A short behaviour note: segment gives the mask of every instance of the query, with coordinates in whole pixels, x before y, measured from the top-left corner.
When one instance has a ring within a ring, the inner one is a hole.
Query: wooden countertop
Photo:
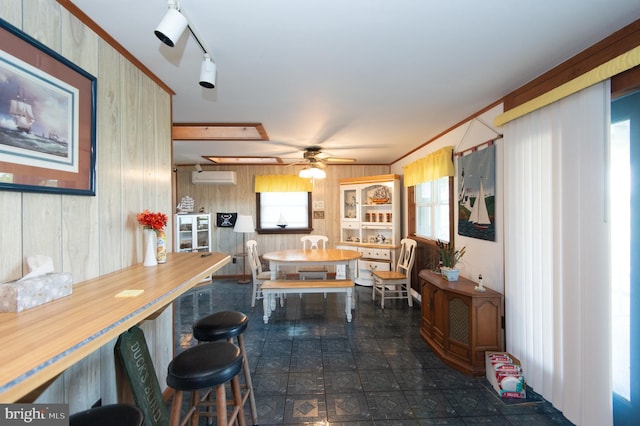
[[[425,269],[419,272],[419,277],[440,288],[448,291],[454,293],[475,298],[492,297],[498,295],[502,296],[502,294],[490,288],[485,287],[486,292],[479,292],[475,290],[477,283],[460,276],[458,281],[448,281],[441,276],[443,275]]]
[[[214,252],[202,258],[202,253],[168,253],[167,262],[151,268],[139,264],[89,280],[75,284],[71,295],[53,301],[19,313],[0,313],[0,403],[15,402],[52,379],[83,358],[120,335],[124,331],[161,311],[178,297],[229,262],[232,258],[227,254]],[[117,297],[124,290],[144,290],[139,295],[132,297]]]

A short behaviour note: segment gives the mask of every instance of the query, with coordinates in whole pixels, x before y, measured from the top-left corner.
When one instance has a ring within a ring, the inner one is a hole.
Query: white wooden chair
[[[262,299],[263,297],[261,289],[261,286],[264,281],[270,280],[271,275],[271,271],[263,271],[257,248],[257,240],[249,240],[246,242],[247,254],[252,275],[253,290],[252,291],[251,307],[255,307],[256,299]],[[284,303],[281,299],[281,305]]]
[[[384,309],[384,303],[385,299],[402,299],[406,298],[409,306],[413,306],[413,301],[411,293],[411,273],[415,259],[415,253],[417,244],[415,240],[407,239],[401,239],[401,250],[396,263],[396,267],[394,271],[372,271],[374,281],[372,292],[372,300],[375,301],[376,293],[379,293],[381,297],[381,308]]]
[[[327,280],[328,269],[324,266],[306,266],[298,268],[298,273],[301,280],[316,279],[320,279]],[[303,245],[303,249],[309,249],[316,250],[325,249],[328,241],[328,237],[320,235],[307,235],[299,238]]]
[[[320,235],[307,235],[300,238],[300,240],[303,244],[303,249],[325,249],[328,242],[328,237]]]

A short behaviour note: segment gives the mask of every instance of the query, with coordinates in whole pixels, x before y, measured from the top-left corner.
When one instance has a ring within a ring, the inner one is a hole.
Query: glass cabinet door
[[[342,199],[341,208],[341,219],[344,221],[360,221],[359,211],[360,203],[360,199],[358,190],[358,186],[341,186],[341,195]]]
[[[193,248],[193,216],[178,216],[178,231],[179,251],[191,251]]]
[[[374,244],[394,244],[393,237],[393,225],[394,221],[393,202],[393,184],[380,183],[369,185],[363,188],[361,193],[362,207],[361,215],[362,221],[362,242]]]

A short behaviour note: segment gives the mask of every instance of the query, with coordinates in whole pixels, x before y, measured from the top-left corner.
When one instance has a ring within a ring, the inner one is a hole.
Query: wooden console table
[[[439,274],[423,269],[419,274],[422,299],[422,315],[421,336],[446,364],[469,375],[485,375],[485,351],[503,351],[503,332],[502,327],[503,295],[487,287],[485,292],[475,292],[476,283],[462,277],[456,282],[447,281]]]
[[[71,366],[133,326],[155,315],[181,295],[230,261],[230,256],[223,253],[168,253],[167,263],[152,267],[145,267],[139,264],[73,285],[73,294],[19,313],[0,313],[0,403],[9,403],[19,401],[33,391],[52,380]]]

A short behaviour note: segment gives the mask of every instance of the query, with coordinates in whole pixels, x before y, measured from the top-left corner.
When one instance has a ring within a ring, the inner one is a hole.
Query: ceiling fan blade
[[[354,163],[356,160],[352,158],[346,158],[332,157],[322,158],[323,161],[331,163]]]
[[[286,164],[285,168],[286,167],[288,167],[298,165],[308,164],[309,163],[305,160],[295,159],[298,160],[291,163]],[[287,159],[281,159],[284,161]]]

